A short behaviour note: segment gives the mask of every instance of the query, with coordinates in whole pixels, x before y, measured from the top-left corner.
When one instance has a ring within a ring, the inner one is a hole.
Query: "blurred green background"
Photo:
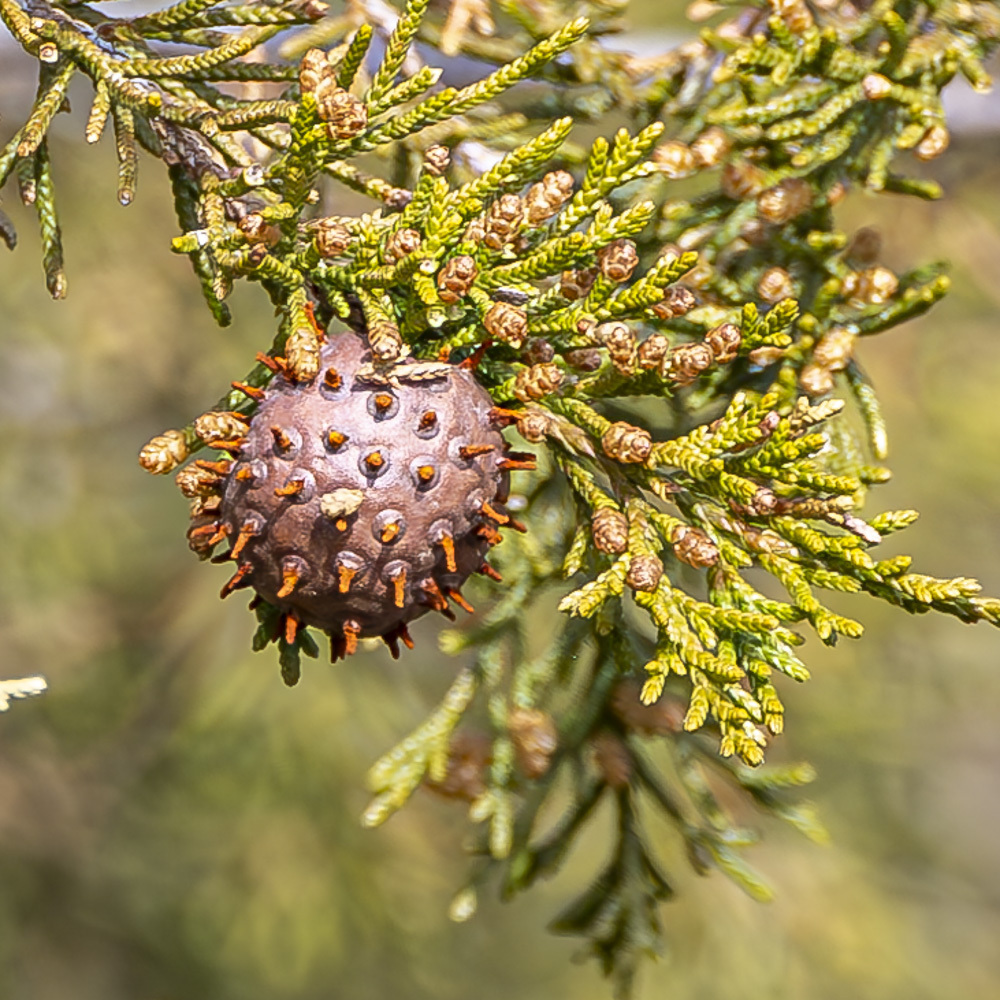
[[[52,690],[0,717],[0,997],[21,1000],[357,1000],[395,996],[415,1000],[604,998],[609,991],[594,967],[570,964],[576,944],[546,935],[545,923],[598,868],[601,844],[580,850],[562,877],[509,906],[488,902],[467,926],[448,923],[445,908],[463,878],[464,810],[421,793],[406,811],[375,833],[360,830],[365,768],[423,717],[455,671],[436,651],[436,622],[419,623],[417,651],[394,664],[381,649],[335,666],[309,661],[298,689],[283,687],[273,652],[249,653],[252,624],[242,596],[218,602],[226,568],[201,566],[184,545],[187,505],[169,482],[142,474],[135,454],[149,436],[203,411],[271,337],[273,317],[259,289],[237,292],[233,329],[215,329],[184,260],[167,251],[175,226],[159,166],[144,159],[138,202],[125,211],[116,205],[112,144],[85,149],[79,114],[60,122],[53,160],[66,237],[70,297],[54,304],[45,293],[33,220],[9,189],[4,203],[22,234],[17,252],[0,256],[0,623],[1,677],[44,673]],[[669,839],[662,846],[680,893],[663,911],[670,951],[642,977],[638,997],[917,1000],[1000,995],[1000,634],[852,599],[843,604],[869,628],[861,642],[810,650],[814,680],[799,689],[785,682],[790,731],[775,747],[778,757],[813,760],[820,774],[812,793],[834,837],[824,849],[770,824],[751,859],[779,890],[778,902],[760,907],[720,877],[697,879]],[[861,359],[879,385],[892,432],[894,480],[874,495],[872,507],[918,507],[922,520],[885,549],[914,552],[924,573],[978,576],[988,591],[1000,594],[1000,337],[1000,136],[962,135],[934,170],[950,196],[938,205],[854,194],[844,206],[845,225],[880,225],[891,266],[944,256],[954,262],[955,291],[931,316],[861,347]],[[30,90],[23,62],[6,50],[0,55],[0,140],[23,118]]]

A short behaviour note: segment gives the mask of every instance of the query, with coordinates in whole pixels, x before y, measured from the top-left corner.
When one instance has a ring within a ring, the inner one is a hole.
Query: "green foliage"
[[[508,9],[520,25],[509,38],[457,34],[424,0],[412,0],[390,26],[295,3],[229,5],[192,0],[140,17],[118,19],[81,4],[31,6],[0,0],[0,16],[41,70],[31,114],[0,153],[0,184],[16,176],[22,199],[37,206],[47,286],[57,299],[67,290],[46,135],[76,73],[95,87],[86,140],[96,142],[112,119],[122,205],[134,199],[140,148],[167,163],[180,229],[172,250],[188,256],[216,321],[231,322],[226,299],[238,278],[261,284],[279,318],[271,349],[209,412],[244,420],[275,370],[308,364],[311,330],[349,327],[369,337],[372,384],[431,377],[438,366],[466,363],[537,454],[539,470],[522,489],[528,534],[509,534],[495,561],[507,585],[473,626],[441,634],[444,651],[468,657],[437,711],[371,769],[366,825],[383,823],[423,782],[471,803],[477,864],[451,915],[471,917],[479,888],[494,877],[509,896],[557,870],[594,811],[607,802],[618,818],[608,867],[552,928],[581,936],[625,994],[641,954],[659,950],[658,902],[672,895],[643,820],[648,805],[675,825],[695,871],[719,870],[760,901],[771,892],[742,856],[755,837],[730,819],[721,802],[732,788],[817,841],[825,836],[816,816],[788,792],[813,778],[808,767],[761,768],[766,747],[785,727],[777,675],[805,681],[801,625],[828,644],[861,634],[861,625],[820,602],[815,590],[869,594],[913,612],[933,610],[1000,626],[1000,601],[978,597],[974,580],[940,580],[911,571],[908,557],[874,558],[871,549],[917,516],[911,510],[860,516],[868,488],[886,479],[887,436],[875,393],[854,354],[859,341],[927,310],[949,287],[939,264],[897,275],[880,264],[877,233],[839,231],[834,210],[851,186],[936,197],[934,183],[893,172],[900,151],[930,161],[948,145],[939,92],[960,72],[980,91],[989,84],[982,61],[1000,31],[989,3],[829,5],[819,23],[805,3],[788,0],[703,30],[701,41],[647,63],[600,44],[616,22],[605,6],[569,21],[558,3]],[[277,609],[258,602],[255,650],[276,642],[286,683],[298,681],[301,656],[319,653],[309,630],[283,633]],[[232,454],[238,447],[191,424],[150,441],[142,464],[166,473],[206,446]],[[492,61],[497,68],[466,87],[439,86],[441,72],[420,63],[418,40]],[[523,631],[526,608],[557,591],[561,617],[540,651]],[[323,215],[325,177],[377,202],[371,210]],[[583,148],[573,140],[574,127],[617,106],[629,124]],[[836,388],[852,397],[868,441],[858,442]],[[303,58],[298,71],[266,46],[271,38],[305,24],[282,41],[282,56]],[[544,96],[518,102],[510,89],[531,79]],[[368,56],[376,33],[385,41],[378,64]],[[0,213],[0,235],[13,247],[13,227]]]

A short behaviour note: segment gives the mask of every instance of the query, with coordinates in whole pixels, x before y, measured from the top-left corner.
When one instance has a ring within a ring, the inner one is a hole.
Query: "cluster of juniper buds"
[[[535,226],[553,217],[573,193],[574,181],[572,175],[562,169],[545,174],[542,180],[529,188],[524,198],[525,218],[529,225]]]
[[[563,297],[571,301],[575,301],[584,298],[592,288],[598,272],[595,268],[583,268],[574,270],[567,270],[562,273],[559,287]]]
[[[653,592],[658,588],[664,572],[663,564],[657,556],[651,553],[632,555],[629,565],[625,581],[629,587],[636,591],[647,592]]]
[[[436,144],[429,146],[423,153],[423,167],[431,176],[442,176],[448,168],[451,160],[451,155],[449,149],[443,145]]]
[[[369,119],[366,106],[337,83],[336,74],[325,53],[318,49],[310,49],[305,53],[300,64],[299,81],[303,95],[311,94],[315,99],[319,118],[326,123],[330,138],[341,140],[352,138],[364,130]]]
[[[635,245],[631,240],[623,239],[617,239],[597,252],[597,258],[600,271],[603,276],[614,283],[622,283],[630,279],[639,262],[639,256]]]
[[[719,165],[729,152],[730,146],[729,140],[720,128],[713,126],[700,134],[689,145],[677,139],[668,140],[657,146],[653,153],[653,161],[661,173],[671,179],[678,179],[689,176],[700,169],[708,169]]]
[[[176,468],[188,458],[189,450],[185,435],[181,431],[169,430],[152,438],[141,450],[139,458],[141,467],[152,474],[167,474]]]
[[[499,301],[492,304],[483,317],[483,325],[488,334],[497,340],[510,344],[514,348],[520,348],[528,333],[528,322],[527,315],[524,310],[503,301]],[[550,352],[548,361],[552,357]]]
[[[659,367],[661,376],[680,385],[688,385],[714,364],[723,364],[733,361],[743,340],[739,327],[732,323],[723,323],[709,330],[701,342],[679,345],[670,349],[665,337],[654,335],[640,345],[638,353],[639,364],[645,368]]]
[[[676,285],[664,290],[661,300],[652,305],[652,311],[657,318],[664,321],[674,319],[684,315],[694,308],[696,301],[694,293],[688,288],[682,285]]]
[[[689,525],[680,525],[672,532],[671,539],[674,553],[678,559],[696,568],[706,568],[716,564],[719,559],[719,551],[716,545],[703,530]]]
[[[384,252],[385,259],[390,263],[396,263],[404,257],[417,251],[421,245],[421,236],[416,230],[408,228],[392,231],[386,240]]]
[[[537,401],[553,393],[561,386],[564,376],[562,371],[555,363],[542,363],[529,366],[520,370],[515,377],[514,394],[517,399],[523,402]]]
[[[646,430],[623,421],[619,421],[611,424],[602,436],[601,446],[607,456],[617,461],[628,464],[640,464],[646,461],[652,449],[652,439],[650,433]]]
[[[874,266],[859,272],[849,272],[841,282],[841,293],[847,299],[858,305],[873,305],[884,304],[896,294],[899,286],[898,278],[891,270],[883,266]]]
[[[457,302],[468,293],[478,274],[478,269],[474,258],[468,255],[460,254],[450,258],[439,271],[437,276],[438,294],[442,301],[449,304],[453,304]]]
[[[349,247],[353,239],[352,233],[343,223],[331,218],[320,218],[313,227],[315,243],[317,251],[322,258],[327,259],[342,256]]]
[[[553,416],[543,409],[530,405],[520,411],[517,421],[517,431],[526,440],[532,443],[542,443],[552,428]]]
[[[626,551],[628,547],[628,535],[629,525],[626,516],[614,507],[604,506],[594,511],[591,520],[591,531],[594,544],[597,549],[606,554],[617,555]]]
[[[626,323],[619,321],[613,321],[597,326],[593,334],[596,341],[606,348],[613,365],[622,375],[628,375],[634,372],[637,362],[637,339],[635,333]]]
[[[799,372],[799,385],[811,398],[818,398],[832,391],[835,373],[843,371],[852,360],[856,334],[846,327],[838,326],[830,329],[822,336],[814,348],[809,361]]]
[[[777,225],[784,224],[808,211],[812,206],[815,195],[812,186],[806,181],[800,178],[787,178],[776,185],[761,191],[757,198],[757,215],[765,221]]]
[[[524,218],[524,211],[521,198],[514,194],[504,194],[490,206],[484,221],[484,232],[483,241],[490,249],[498,251],[517,237]]]
[[[204,443],[212,447],[220,448],[228,444],[236,446],[243,441],[250,419],[242,413],[222,411],[209,411],[196,418],[194,425],[195,434]]]
[[[766,269],[758,280],[757,293],[760,299],[767,304],[775,304],[794,295],[794,285],[791,275],[782,267],[775,266]]]

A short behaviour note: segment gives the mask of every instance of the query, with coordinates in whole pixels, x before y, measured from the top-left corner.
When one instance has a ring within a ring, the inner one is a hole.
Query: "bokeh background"
[[[419,721],[446,686],[456,666],[436,652],[434,622],[419,623],[417,652],[394,664],[382,650],[333,666],[308,660],[298,689],[282,686],[273,651],[249,652],[252,624],[241,596],[218,602],[226,568],[201,566],[185,546],[186,504],[168,481],[143,475],[134,456],[147,437],[202,412],[271,337],[273,318],[259,289],[236,293],[234,327],[219,331],[203,305],[186,261],[167,251],[175,226],[159,166],[144,159],[138,201],[125,211],[116,204],[112,143],[91,150],[81,141],[82,90],[74,117],[61,116],[53,154],[66,238],[70,296],[56,304],[45,293],[32,217],[10,190],[4,201],[22,236],[18,250],[0,261],[0,677],[44,673],[51,691],[0,716],[0,997],[12,1000],[317,1000],[398,997],[414,1000],[603,999],[609,993],[595,966],[570,964],[577,944],[547,935],[544,925],[599,867],[602,843],[583,847],[562,876],[510,905],[485,901],[472,923],[450,924],[445,910],[464,873],[462,808],[420,793],[404,812],[375,833],[359,828],[367,766]],[[915,618],[860,598],[843,605],[868,625],[862,641],[811,649],[812,682],[784,686],[790,725],[778,753],[813,761],[820,775],[811,792],[833,836],[820,848],[771,823],[751,859],[779,891],[771,906],[756,905],[721,877],[695,878],[669,838],[662,846],[680,894],[663,912],[670,954],[643,974],[637,997],[724,1000],[737,996],[819,1000],[937,1000],[1000,995],[1000,633],[928,616]],[[844,207],[845,225],[879,225],[893,267],[941,256],[953,260],[955,291],[932,315],[861,346],[861,359],[878,384],[892,433],[894,480],[873,496],[873,508],[917,507],[923,518],[886,549],[912,552],[925,573],[977,576],[994,595],[1000,585],[1000,131],[961,128],[948,155],[933,166],[949,197],[936,205],[854,193]],[[33,89],[31,66],[0,47],[0,141],[22,120]],[[636,12],[647,29],[679,24],[674,2]]]

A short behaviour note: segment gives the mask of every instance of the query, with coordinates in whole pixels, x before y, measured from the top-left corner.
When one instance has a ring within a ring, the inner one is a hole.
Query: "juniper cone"
[[[449,911],[464,921],[491,884],[508,898],[556,871],[604,803],[616,816],[610,858],[596,879],[551,925],[581,938],[624,996],[642,957],[661,948],[659,904],[674,893],[662,863],[720,873],[761,901],[772,891],[746,861],[748,809],[780,818],[816,840],[826,834],[796,789],[814,778],[808,765],[764,765],[765,754],[786,727],[782,691],[810,676],[801,648],[810,631],[827,645],[862,634],[861,623],[828,607],[823,592],[867,595],[904,609],[1000,625],[1000,604],[966,576],[938,580],[877,549],[883,537],[913,524],[915,510],[878,511],[871,496],[887,478],[888,430],[863,363],[867,340],[927,311],[949,290],[942,264],[888,269],[872,227],[845,232],[840,206],[857,190],[935,200],[943,191],[922,166],[950,145],[940,94],[959,73],[980,93],[991,87],[984,63],[1000,38],[997,4],[772,0],[742,10],[703,2],[691,12],[712,21],[677,51],[642,60],[603,38],[620,30],[624,2],[540,0],[495,24],[487,3],[246,4],[188,0],[141,15],[61,0],[0,0],[0,20],[40,70],[30,113],[0,150],[0,188],[10,180],[38,217],[45,284],[56,299],[68,290],[48,132],[70,93],[94,92],[84,138],[114,132],[118,202],[130,204],[151,161],[165,164],[178,224],[171,250],[187,258],[208,308],[222,327],[235,322],[228,298],[237,281],[256,284],[276,316],[274,337],[240,373],[219,374],[220,399],[186,425],[157,434],[139,454],[147,472],[173,475],[190,508],[189,545],[202,559],[230,564],[223,595],[246,588],[257,619],[254,649],[276,645],[283,679],[292,684],[326,632],[335,658],[353,652],[362,636],[383,636],[393,653],[417,615],[468,606],[461,584],[489,609],[437,638],[456,666],[440,705],[371,768],[365,825],[384,823],[424,784],[469,801],[476,868]],[[482,79],[456,86],[433,64],[441,51],[485,67]],[[647,817],[656,810],[676,832],[676,855]],[[0,238],[13,249],[18,234],[0,210]]]

